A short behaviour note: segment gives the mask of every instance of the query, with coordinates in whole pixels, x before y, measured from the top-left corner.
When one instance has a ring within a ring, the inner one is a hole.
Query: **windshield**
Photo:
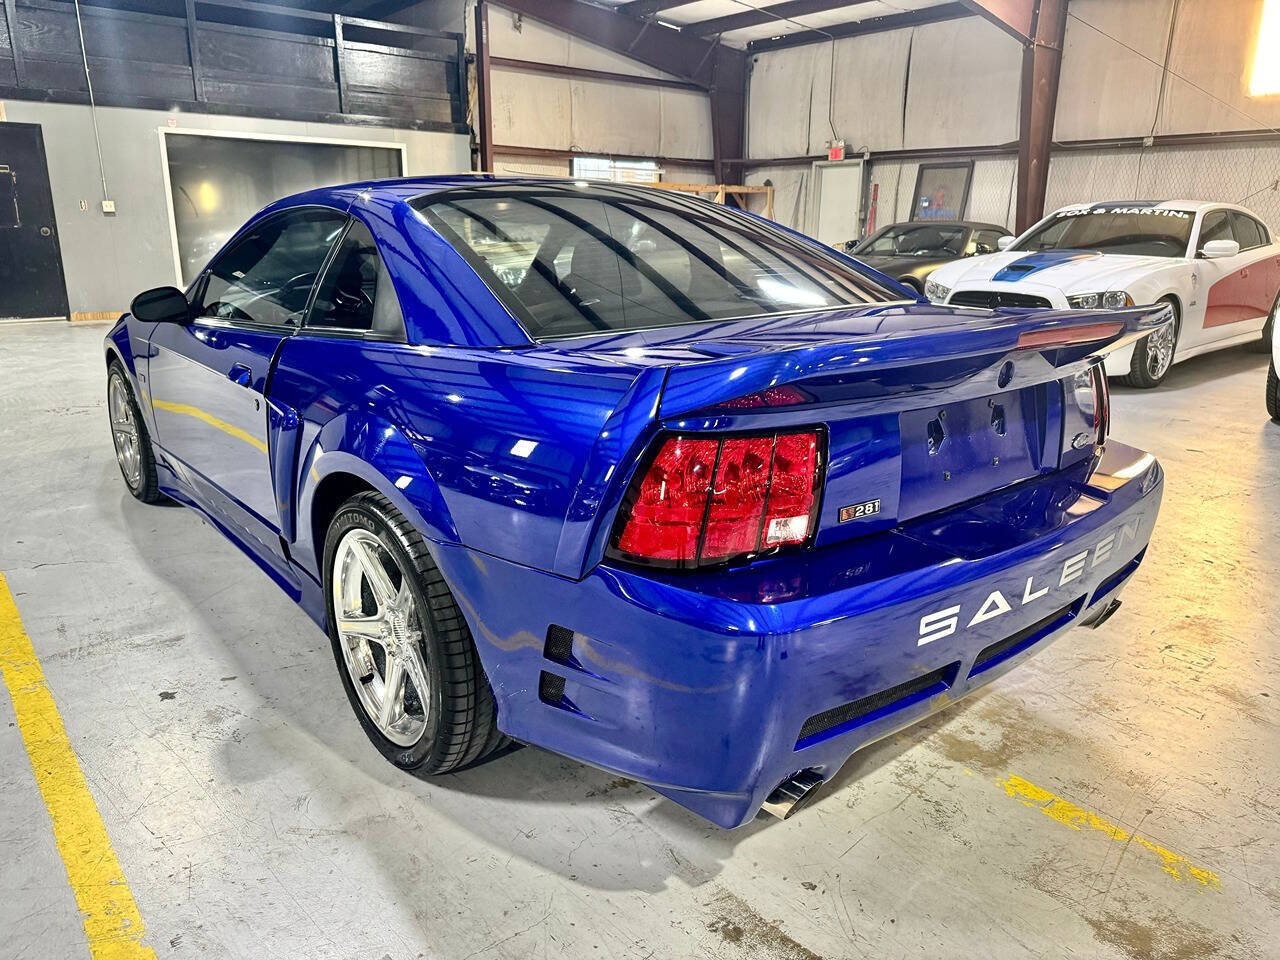
[[[1171,257],[1186,257],[1195,214],[1186,211],[1140,207],[1099,207],[1088,210],[1074,210],[1060,212],[1035,229],[1012,249],[1021,251],[1058,250],[1093,250],[1106,253]]]
[[[901,257],[959,257],[963,255],[968,238],[969,228],[959,225],[915,224],[903,224],[887,228],[875,236],[870,238],[855,250],[855,255],[875,255]]]
[[[455,189],[418,198],[413,205],[470,262],[535,339],[767,315],[900,300],[902,294],[883,287],[837,259],[768,225],[733,213],[717,205],[652,188],[596,184],[580,187],[570,183],[497,184]]]

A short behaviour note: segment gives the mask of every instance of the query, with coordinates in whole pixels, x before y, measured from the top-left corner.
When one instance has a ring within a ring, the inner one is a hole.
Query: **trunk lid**
[[[658,367],[665,380],[649,428],[636,438],[632,459],[613,472],[614,493],[603,499],[616,505],[642,458],[638,453],[660,433],[735,433],[815,426],[825,433],[824,491],[813,544],[819,547],[883,529],[1063,467],[1093,452],[1069,445],[1082,420],[1069,384],[1107,351],[1147,335],[1172,318],[1165,306],[1110,312],[1058,311],[960,311],[925,304],[720,323],[581,338],[553,345],[605,366]],[[768,391],[769,402],[745,406],[743,400]],[[609,530],[602,529],[596,542],[600,547]]]

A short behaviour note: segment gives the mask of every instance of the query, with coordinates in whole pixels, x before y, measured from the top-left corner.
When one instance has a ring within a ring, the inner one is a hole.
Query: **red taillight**
[[[771,549],[808,542],[816,520],[819,485],[819,436],[816,430],[775,434],[706,439],[688,435],[665,438],[646,471],[634,480],[616,525],[612,553],[625,559],[664,566],[684,568],[713,564]]]
[[[646,557],[680,566],[696,563],[697,549],[719,445],[718,441],[675,436],[665,442],[635,492],[627,524],[622,530],[617,545],[618,550],[627,555]]]

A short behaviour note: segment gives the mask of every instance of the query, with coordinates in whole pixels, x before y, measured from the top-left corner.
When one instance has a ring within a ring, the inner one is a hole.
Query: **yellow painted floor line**
[[[1143,836],[1132,833],[1065,799],[1016,775],[1011,775],[1008,779],[997,781],[1005,790],[1008,796],[1020,799],[1026,806],[1039,808],[1043,814],[1072,829],[1079,830],[1086,828],[1100,832],[1118,842],[1138,845],[1159,857],[1165,872],[1177,880],[1194,879],[1205,887],[1220,888],[1220,878],[1213,871],[1194,865],[1185,857],[1158,845]]]
[[[155,951],[143,944],[144,927],[135,902],[80,767],[5,578],[0,573],[0,670],[14,706],[15,717],[52,823],[55,840],[82,917],[92,960],[155,960]]]

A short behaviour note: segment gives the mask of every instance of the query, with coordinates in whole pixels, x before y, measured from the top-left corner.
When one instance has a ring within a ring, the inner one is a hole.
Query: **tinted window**
[[[403,321],[397,297],[372,235],[366,226],[358,220],[352,220],[322,279],[307,323],[307,327],[324,327],[358,331],[371,331],[403,335]]]
[[[978,231],[975,236],[975,240],[979,247],[979,253],[988,253],[997,251],[999,241],[1002,237],[1008,235],[998,231]]]
[[[1015,249],[1022,251],[1035,251],[1048,249],[1091,250],[1114,254],[1178,257],[1186,256],[1194,216],[1190,212],[1164,209],[1136,207],[1100,207],[1082,211],[1067,211],[1059,213],[1029,234]]]
[[[1199,241],[1201,249],[1209,242],[1223,240],[1236,240],[1231,220],[1227,211],[1214,211],[1205,215],[1202,223]]]
[[[335,211],[307,210],[283,214],[263,221],[216,259],[207,272],[200,299],[200,314],[224,319],[278,325],[296,325],[305,307],[318,273],[331,246],[341,231],[346,217]]]
[[[956,225],[926,224],[907,224],[890,227],[871,238],[856,250],[856,254],[926,257],[958,257],[962,255],[970,233],[967,227]]]
[[[717,205],[642,187],[503,184],[455,190],[423,197],[415,204],[438,230],[464,254],[535,338],[785,313],[900,299],[900,294],[884,288],[821,250]]]
[[[1259,224],[1247,215],[1237,212],[1231,214],[1235,236],[1242,249],[1251,249],[1263,245],[1265,241]]]

